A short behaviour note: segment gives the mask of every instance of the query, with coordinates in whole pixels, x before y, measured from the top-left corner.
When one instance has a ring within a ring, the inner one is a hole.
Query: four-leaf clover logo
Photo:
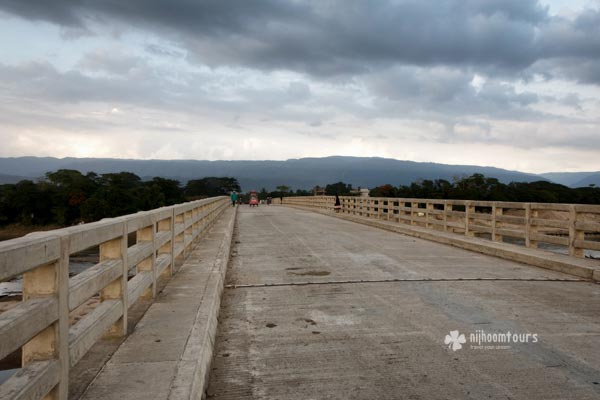
[[[456,351],[462,348],[462,344],[466,343],[466,339],[464,335],[465,334],[459,334],[459,330],[455,330],[450,332],[450,334],[445,336],[444,342],[450,349],[451,347],[453,351]]]

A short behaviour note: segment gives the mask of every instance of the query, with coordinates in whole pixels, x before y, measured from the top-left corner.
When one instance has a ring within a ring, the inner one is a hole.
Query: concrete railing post
[[[577,241],[582,241],[585,239],[585,235],[584,231],[577,229],[577,211],[574,205],[571,205],[569,211],[569,254],[572,256],[582,258],[585,256],[584,249],[577,247]]]
[[[415,214],[418,213],[418,203],[412,202],[411,203],[411,212],[410,210],[411,216],[411,220],[410,218],[411,225],[417,225],[417,221],[415,219]],[[416,215],[417,217],[419,216],[417,215]]]
[[[31,299],[52,297],[58,300],[58,320],[35,336],[22,346],[22,366],[24,367],[33,362],[56,359],[59,365],[59,373],[58,384],[44,396],[44,400],[66,400],[68,396],[69,372],[69,307],[68,303],[69,285],[69,241],[67,236],[61,238],[61,254],[59,260],[51,264],[41,266],[23,274],[22,293],[22,300],[26,301]]]
[[[199,227],[198,217],[199,215],[199,207],[195,206],[192,210],[192,220],[194,221],[192,224],[192,233],[193,237],[192,242],[192,246],[196,246],[195,245],[199,240],[199,234],[197,234],[197,231]]]
[[[471,218],[472,218],[474,213],[475,213],[475,208],[472,204],[471,201],[466,201],[465,204],[465,235],[471,237],[475,236],[475,232],[474,232],[470,230]]]
[[[532,218],[538,218],[538,211],[532,208],[531,203],[525,203],[525,242],[526,247],[531,248],[537,248],[537,225],[532,222]]]
[[[379,219],[380,206],[380,202],[376,200],[369,199],[368,201],[370,206],[370,214],[372,218]]]
[[[100,244],[99,249],[99,260],[102,261],[110,259],[120,259],[122,262],[122,273],[120,277],[106,286],[101,292],[101,301],[110,300],[121,300],[123,310],[121,318],[109,329],[106,336],[114,336],[118,337],[127,335],[127,315],[128,305],[127,298],[128,264],[127,260],[128,234],[126,222],[123,222],[121,236],[109,241]]]
[[[170,255],[170,263],[169,267],[165,269],[162,273],[163,276],[169,277],[173,275],[174,271],[174,265],[175,261],[174,254],[174,209],[171,213],[170,217],[169,217],[158,222],[157,228],[158,232],[169,232],[170,236],[170,240],[161,246],[158,250],[158,255],[165,254]]]
[[[174,253],[175,253],[175,248],[182,245],[183,249],[182,252],[179,254],[174,254],[175,262],[174,263],[173,273],[177,272],[177,264],[180,264],[185,257],[185,230],[175,235],[175,230],[178,224],[185,224],[185,219],[184,213],[178,213],[176,209],[174,211]]]
[[[449,211],[452,211],[452,204],[448,203],[447,199],[446,201],[445,199],[444,204],[443,224],[443,228],[445,232],[447,232],[449,227],[448,226],[449,215],[448,214]]]
[[[391,216],[389,215],[393,214],[393,202],[390,201],[393,199],[387,198],[386,201],[387,206],[386,210],[387,214],[387,220],[389,221],[391,220]]]
[[[204,215],[202,219],[201,218],[201,222],[204,226],[204,224],[208,225],[210,216],[210,205],[206,204],[205,204],[201,206],[200,212]]]
[[[535,209],[532,209],[530,218],[528,220],[530,235],[530,247],[537,248],[538,246],[537,236],[538,232],[538,228],[537,223],[533,223],[533,219],[537,219],[539,216],[539,211]]]
[[[426,202],[425,219],[426,221],[425,226],[428,230],[429,229],[432,227],[431,221],[430,223],[431,215],[430,211],[434,210],[434,204],[429,202]]]
[[[142,297],[147,298],[154,298],[156,295],[156,283],[157,279],[156,268],[156,239],[155,235],[156,229],[156,224],[154,221],[152,225],[137,230],[136,235],[136,240],[137,244],[151,242],[153,250],[151,256],[138,263],[136,267],[136,273],[148,271],[152,274],[152,285],[143,292]]]
[[[193,246],[193,224],[191,224],[192,216],[192,211],[190,210],[183,213],[183,220],[186,227],[184,231],[184,250],[183,254],[185,259],[189,255]]]
[[[502,222],[498,221],[498,217],[503,215],[503,208],[496,203],[498,202],[494,202],[492,206],[492,233],[491,237],[493,241],[503,242],[503,238],[502,235],[497,234],[497,229],[501,227]]]

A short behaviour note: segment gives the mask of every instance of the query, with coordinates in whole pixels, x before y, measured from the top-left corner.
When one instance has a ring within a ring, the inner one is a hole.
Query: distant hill
[[[26,157],[12,158],[0,158],[0,183],[7,182],[1,177],[9,175],[24,177],[31,179],[43,177],[46,172],[61,169],[74,169],[86,173],[92,171],[99,173],[130,171],[142,177],[162,176],[182,181],[209,176],[229,176],[236,177],[244,190],[267,188],[273,191],[277,185],[286,185],[296,189],[307,189],[320,185],[342,181],[357,186],[371,188],[387,183],[395,185],[408,184],[420,179],[444,179],[448,180],[477,173],[496,178],[505,183],[513,181],[528,182],[547,179],[538,175],[506,170],[498,168],[467,165],[450,165],[434,163],[425,163],[373,157],[374,158],[333,156],[322,158],[313,158],[291,159],[284,161],[213,161],[191,160],[147,160],[76,158]]]
[[[571,185],[571,187],[586,187],[592,185],[597,186],[595,187],[600,187],[600,172],[596,172],[589,175]]]
[[[0,172],[0,184],[4,184],[7,183],[11,184],[16,183],[22,180],[28,179],[32,179],[30,177],[1,174]]]
[[[557,172],[543,173],[539,175],[553,182],[565,185],[573,188],[584,187],[594,184],[600,187],[600,171],[590,171],[586,172]]]

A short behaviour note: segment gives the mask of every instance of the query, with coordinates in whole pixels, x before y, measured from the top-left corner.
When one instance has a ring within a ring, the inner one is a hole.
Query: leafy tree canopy
[[[527,183],[521,182],[513,182],[505,185],[494,178],[485,177],[481,174],[474,174],[467,177],[456,178],[451,182],[444,180],[420,180],[407,185],[396,187],[388,184],[372,189],[369,194],[374,197],[428,198],[435,199],[451,199],[497,201],[556,203],[600,204],[600,188],[591,187],[571,188],[558,184],[546,181],[540,181]]]
[[[325,194],[328,195],[337,195],[341,196],[344,195],[349,195],[352,190],[352,185],[340,181],[340,182],[335,183],[326,185],[325,190]]]
[[[24,180],[16,184],[0,185],[0,225],[15,223],[39,225],[53,224],[66,226],[82,222],[89,222],[108,217],[112,217],[184,202],[190,199],[226,195],[232,190],[240,191],[240,187],[236,179],[228,177],[218,178],[205,178],[191,181],[184,188],[175,180],[157,177],[145,182],[138,176],[130,172],[110,173],[100,175],[91,172],[84,175],[78,171],[63,169],[47,173],[44,179],[37,182]]]

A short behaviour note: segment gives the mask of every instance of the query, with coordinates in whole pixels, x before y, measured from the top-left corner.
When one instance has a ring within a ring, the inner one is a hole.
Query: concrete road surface
[[[232,262],[229,268],[220,317],[220,323],[207,398],[216,399],[600,399],[600,285],[579,281],[571,276],[482,255],[296,209],[275,206],[245,207],[240,208]],[[491,341],[478,342],[482,335]]]

